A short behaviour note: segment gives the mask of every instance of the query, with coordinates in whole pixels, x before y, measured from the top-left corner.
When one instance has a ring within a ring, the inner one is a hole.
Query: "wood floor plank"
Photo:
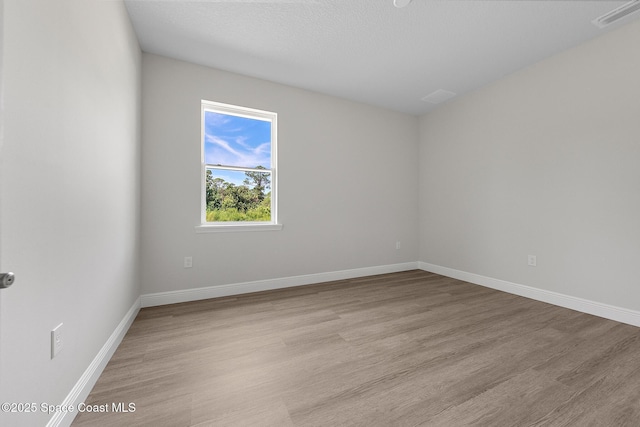
[[[446,410],[430,420],[429,425],[446,427],[460,425],[489,426],[503,426],[530,425],[557,405],[558,396],[567,395],[568,387],[554,380],[529,369],[470,399],[461,404]]]
[[[88,405],[135,404],[135,412],[80,413],[73,426],[336,426],[460,426],[583,425],[606,426],[640,426],[640,329],[626,325],[422,271],[416,270],[264,292],[142,309],[86,401]]]

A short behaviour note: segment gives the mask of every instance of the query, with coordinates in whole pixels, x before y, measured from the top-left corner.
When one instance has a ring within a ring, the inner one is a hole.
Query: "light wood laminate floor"
[[[418,270],[273,291],[142,309],[85,403],[90,404],[135,403],[135,413],[80,413],[73,426],[401,426],[640,426],[640,328],[638,328]]]

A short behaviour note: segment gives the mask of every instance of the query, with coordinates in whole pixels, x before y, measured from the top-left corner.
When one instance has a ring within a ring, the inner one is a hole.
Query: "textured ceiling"
[[[403,9],[395,8],[390,0],[124,0],[143,51],[157,54],[417,115],[432,110],[436,105],[421,99],[440,89],[462,95],[563,50],[577,45],[637,18],[638,12],[603,30],[592,24],[591,20],[627,2],[621,1],[554,1],[415,0]]]

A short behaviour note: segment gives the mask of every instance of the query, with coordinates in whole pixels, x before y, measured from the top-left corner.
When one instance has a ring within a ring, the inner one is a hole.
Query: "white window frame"
[[[278,224],[277,182],[277,113],[245,107],[204,100],[201,100],[201,172],[200,176],[201,186],[201,203],[200,207],[201,217],[201,223],[195,227],[197,233],[240,231],[266,231],[282,229],[282,224]],[[215,169],[241,171],[269,171],[271,176],[271,221],[266,222],[250,221],[206,222],[206,173],[207,169]],[[258,120],[269,121],[271,125],[271,167],[265,170],[248,167],[244,167],[221,165],[209,165],[205,163],[205,115],[206,111]]]

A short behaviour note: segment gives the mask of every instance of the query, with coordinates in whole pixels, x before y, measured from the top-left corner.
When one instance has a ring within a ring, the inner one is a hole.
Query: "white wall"
[[[422,117],[420,135],[420,258],[423,262],[634,310],[640,310],[640,82],[640,21],[626,26],[514,74]],[[527,267],[528,254],[537,255],[538,267]]]
[[[418,118],[298,89],[149,54],[143,54],[143,132],[142,219],[143,294],[237,283],[416,261],[418,254],[417,152]],[[200,103],[203,99],[278,112],[279,220],[285,227],[280,231],[196,234],[194,227],[200,222]],[[193,256],[193,269],[183,269],[183,256]],[[401,241],[402,248],[396,251],[396,241]]]
[[[1,402],[29,402],[61,404],[141,293],[139,282],[140,68],[140,51],[123,4],[119,1],[85,0],[4,0],[4,106],[5,134],[1,166],[2,172],[1,205],[2,268],[16,273],[17,280],[13,287],[2,291],[1,309],[2,331]],[[4,414],[0,424],[8,426],[37,426],[46,424],[50,416],[40,412],[34,414],[14,415]],[[64,326],[64,347],[56,359],[50,360],[50,330],[62,322]]]

